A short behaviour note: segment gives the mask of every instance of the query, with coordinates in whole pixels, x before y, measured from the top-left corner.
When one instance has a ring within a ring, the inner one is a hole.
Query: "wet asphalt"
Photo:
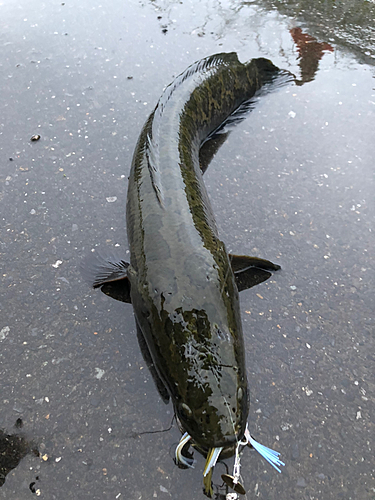
[[[204,174],[220,233],[230,252],[260,256],[278,262],[283,269],[262,285],[240,293],[251,401],[249,427],[256,440],[281,452],[285,466],[279,475],[253,451],[245,449],[241,461],[243,482],[248,492],[245,498],[302,500],[375,499],[374,462],[374,290],[375,206],[374,202],[375,6],[370,2],[342,2],[333,9],[326,3],[294,2],[229,2],[114,1],[109,5],[95,1],[39,3],[27,0],[1,5],[0,182],[1,227],[0,232],[1,287],[0,294],[0,499],[21,500],[33,498],[90,500],[171,498],[184,500],[202,498],[203,458],[196,454],[197,463],[194,470],[178,470],[172,455],[181,435],[173,419],[173,408],[162,403],[137,345],[132,308],[89,289],[79,274],[79,263],[94,247],[117,247],[128,258],[125,221],[127,178],[137,136],[165,86],[191,63],[207,55],[236,50],[241,61],[263,56],[296,75],[296,83],[261,98],[247,119],[232,132]],[[215,493],[222,499],[226,498],[219,474],[226,472],[225,464],[217,465],[214,475]]]

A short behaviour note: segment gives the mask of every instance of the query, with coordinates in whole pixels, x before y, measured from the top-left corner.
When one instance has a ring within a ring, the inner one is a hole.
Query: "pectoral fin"
[[[130,287],[130,282],[128,278],[129,277],[125,277],[120,280],[108,283],[106,283],[101,287],[101,291],[108,296],[116,300],[131,304]]]
[[[100,287],[102,292],[114,299],[128,303],[131,303],[130,292],[130,283],[127,274],[127,269],[129,265],[122,257],[122,255],[117,255],[113,252],[96,251],[87,256],[80,266],[81,272],[85,280],[94,288]]]
[[[149,350],[145,339],[141,329],[138,323],[137,319],[135,319],[136,325],[137,334],[137,338],[143,358],[150,372],[159,393],[164,403],[168,404],[170,397],[167,389],[161,379],[158,373]]]
[[[279,265],[275,264],[270,261],[260,258],[240,255],[234,255],[230,254],[229,256],[231,265],[235,276],[237,287],[239,292],[257,285],[268,279],[272,275],[271,271],[276,271],[282,268]]]

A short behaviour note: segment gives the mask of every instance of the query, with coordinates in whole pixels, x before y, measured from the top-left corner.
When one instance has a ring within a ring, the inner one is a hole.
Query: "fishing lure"
[[[246,491],[244,487],[240,482],[240,454],[241,448],[248,446],[252,447],[272,466],[281,474],[280,466],[285,466],[285,463],[280,460],[280,453],[265,446],[255,440],[250,433],[247,424],[245,432],[244,439],[237,444],[235,451],[235,457],[232,475],[226,474],[221,475],[222,479],[227,486],[234,490],[235,493],[227,493],[227,500],[234,500],[238,498],[238,494],[244,495]],[[216,448],[211,448],[207,456],[203,474],[205,491],[212,496],[212,487],[211,483],[213,470],[219,458],[221,452],[223,448],[220,447]],[[186,467],[194,467],[194,459],[183,456],[182,451],[192,438],[186,431],[181,438],[179,443],[176,448],[175,455],[176,462]]]

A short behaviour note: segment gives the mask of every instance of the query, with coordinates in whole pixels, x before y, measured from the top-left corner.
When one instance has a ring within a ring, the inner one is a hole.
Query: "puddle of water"
[[[121,246],[126,256],[125,196],[132,153],[141,127],[165,86],[194,60],[219,51],[237,51],[242,61],[262,55],[294,73],[302,84],[285,88],[261,100],[248,118],[231,134],[204,175],[218,225],[229,252],[255,254],[281,263],[282,271],[258,287],[241,294],[251,400],[249,423],[253,434],[259,441],[280,451],[286,466],[280,476],[250,450],[244,453],[241,467],[249,497],[269,498],[283,491],[287,498],[371,498],[375,486],[372,469],[373,359],[373,291],[372,250],[374,246],[373,122],[375,102],[371,44],[365,49],[361,41],[372,28],[367,16],[346,7],[345,23],[326,10],[326,5],[314,4],[329,30],[321,28],[306,6],[297,11],[284,2],[277,11],[271,2],[204,2],[194,5],[168,2],[114,3],[110,7],[91,2],[48,4],[36,7],[32,2],[4,5],[0,38],[2,74],[1,165],[2,206],[1,259],[4,264],[0,327],[1,397],[0,428],[9,436],[16,418],[21,418],[38,444],[40,458],[29,455],[7,473],[0,498],[30,498],[30,484],[46,498],[200,498],[203,460],[200,456],[195,470],[183,471],[173,465],[173,450],[181,435],[174,425],[169,432],[137,436],[143,432],[169,428],[173,410],[161,402],[138,348],[131,308],[88,290],[77,271],[78,262],[94,245]],[[307,65],[302,46],[315,44],[307,35],[317,37],[317,44],[313,62]],[[213,479],[219,484],[226,467],[219,465]],[[364,26],[353,40],[355,23]],[[374,9],[370,2],[362,3],[364,11]],[[38,142],[29,142],[34,134],[42,136]]]

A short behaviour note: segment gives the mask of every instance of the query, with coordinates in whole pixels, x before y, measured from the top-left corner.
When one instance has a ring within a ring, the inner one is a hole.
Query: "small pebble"
[[[21,418],[19,418],[16,420],[15,427],[18,428],[22,428],[23,426],[23,422]]]
[[[5,339],[9,333],[10,331],[10,327],[8,326],[6,326],[2,328],[0,332],[0,341]]]
[[[105,372],[103,369],[96,367],[95,369],[96,373],[95,377],[99,380],[102,378]]]
[[[33,142],[40,140],[41,136],[37,134],[35,135],[34,135],[29,139]]]
[[[307,484],[304,478],[303,477],[299,477],[297,480],[297,487],[305,488],[307,485]]]
[[[298,443],[293,443],[291,448],[292,452],[292,460],[297,460],[300,456],[299,447]]]

